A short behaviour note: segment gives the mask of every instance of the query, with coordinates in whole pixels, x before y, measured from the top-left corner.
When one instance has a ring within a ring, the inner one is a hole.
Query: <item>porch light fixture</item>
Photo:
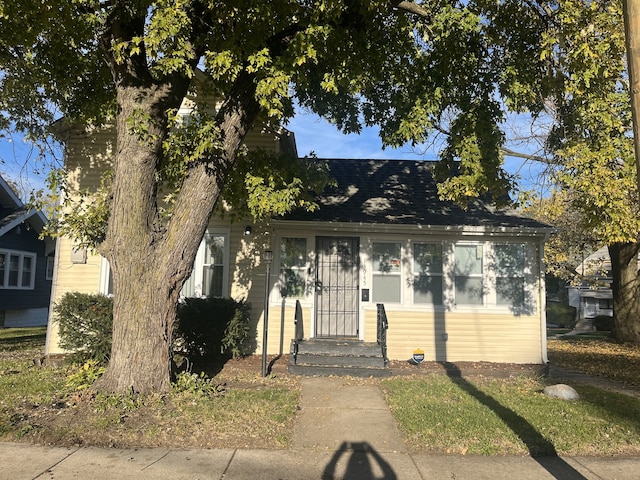
[[[248,236],[252,234],[252,227],[249,225],[247,225],[244,230],[244,236]]]
[[[262,376],[267,377],[267,348],[269,303],[270,269],[273,258],[273,251],[269,249],[265,249],[263,253],[263,259],[266,265],[265,286],[264,312],[263,331],[262,354]]]

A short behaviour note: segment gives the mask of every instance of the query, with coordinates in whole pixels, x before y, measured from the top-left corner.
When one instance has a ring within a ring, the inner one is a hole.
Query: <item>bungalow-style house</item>
[[[599,316],[613,317],[613,293],[611,289],[612,280],[611,269],[611,262],[607,246],[605,246],[585,258],[577,270],[582,276],[584,280],[580,286],[568,286],[568,297],[569,305],[576,308],[576,320],[575,331],[590,331],[595,330],[594,319]]]
[[[18,327],[43,326],[47,324],[51,287],[54,269],[53,242],[39,238],[47,221],[46,217],[39,211],[27,209],[9,184],[0,175],[0,327]]]
[[[258,224],[248,221],[232,223],[229,217],[212,219],[200,246],[192,276],[183,289],[184,296],[212,295],[246,299],[252,307],[257,354],[289,352],[293,363],[302,362],[304,347],[334,343],[339,348],[354,349],[358,357],[358,346],[384,344],[387,359],[407,360],[421,350],[425,360],[448,362],[477,361],[543,365],[547,362],[543,246],[551,228],[512,211],[499,210],[479,200],[464,209],[439,199],[432,173],[432,161],[331,159],[327,161],[336,183],[316,198],[320,208],[313,212],[296,212]],[[102,257],[76,248],[70,239],[62,238],[58,242],[53,303],[68,291],[110,293],[109,265]],[[81,189],[98,185],[102,170],[107,166],[114,132],[107,130],[89,132],[69,127],[62,132],[66,146],[66,159],[71,177]],[[248,146],[295,153],[295,141],[288,131],[266,133],[254,131],[247,140]],[[50,321],[46,354],[60,353],[55,322]]]

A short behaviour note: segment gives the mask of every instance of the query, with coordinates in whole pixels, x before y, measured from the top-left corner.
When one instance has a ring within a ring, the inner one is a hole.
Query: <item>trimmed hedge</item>
[[[174,350],[178,345],[181,353],[192,361],[217,361],[224,358],[235,358],[248,353],[245,344],[248,338],[250,329],[250,306],[247,302],[224,298],[186,298],[179,303],[174,333]],[[79,362],[94,360],[103,365],[107,364],[111,352],[113,315],[113,299],[104,295],[72,292],[65,294],[54,307],[55,319],[59,325],[60,347],[72,352],[72,360]]]
[[[54,319],[59,325],[60,346],[66,350],[73,351],[72,360],[82,362],[94,360],[103,365],[107,363],[111,352],[113,316],[113,300],[105,295],[74,292],[67,292],[54,307]]]
[[[605,331],[609,332],[613,330],[614,324],[613,317],[604,315],[599,315],[594,318],[594,325],[597,331]]]

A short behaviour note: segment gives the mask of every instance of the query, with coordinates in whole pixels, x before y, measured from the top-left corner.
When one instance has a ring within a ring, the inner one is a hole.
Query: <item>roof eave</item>
[[[0,228],[0,236],[3,236],[14,228],[20,225],[26,221],[31,225],[38,234],[42,232],[47,222],[46,217],[39,211],[33,210],[29,210],[18,216]]]
[[[553,228],[544,228],[517,226],[512,227],[502,226],[484,226],[450,225],[446,226],[438,225],[406,224],[393,224],[354,222],[323,222],[295,221],[280,219],[273,219],[270,223],[274,226],[296,229],[309,229],[339,232],[375,232],[396,233],[455,234],[462,236],[510,236],[517,237],[522,236],[547,238],[553,232]]]

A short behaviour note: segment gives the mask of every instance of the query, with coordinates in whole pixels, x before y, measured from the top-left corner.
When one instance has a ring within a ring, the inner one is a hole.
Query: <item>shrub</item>
[[[599,315],[594,318],[594,325],[597,331],[613,331],[613,317],[604,315]]]
[[[86,362],[67,377],[66,385],[76,391],[87,389],[98,379],[103,375],[106,369],[103,365],[102,367],[97,360],[90,360]]]
[[[55,320],[59,325],[60,347],[73,352],[73,359],[82,363],[93,359],[101,365],[107,363],[111,352],[113,313],[113,300],[109,297],[99,294],[87,294],[76,292],[70,292],[65,294],[54,307]]]
[[[572,327],[575,321],[576,313],[576,308],[563,303],[553,302],[548,302],[546,310],[546,318],[548,324],[554,324],[563,327]]]
[[[246,353],[243,348],[249,333],[250,305],[243,301],[237,301],[227,298],[186,298],[179,304],[175,332],[176,343],[181,344],[185,354],[189,359],[211,361],[240,356]]]
[[[225,393],[225,389],[224,385],[217,384],[202,371],[198,376],[198,374],[187,372],[182,372],[177,374],[175,382],[173,384],[173,390],[177,393],[189,393],[206,397],[212,397],[219,396]]]

